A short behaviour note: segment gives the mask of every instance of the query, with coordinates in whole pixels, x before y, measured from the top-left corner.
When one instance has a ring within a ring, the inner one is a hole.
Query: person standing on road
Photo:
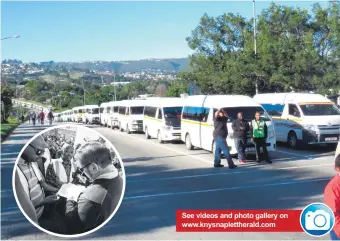
[[[54,118],[52,111],[50,109],[50,112],[48,114],[49,124],[52,125],[52,120],[53,122]]]
[[[340,187],[340,154],[336,157],[335,161],[335,165],[334,168],[337,173],[327,185],[324,192],[324,201],[327,206],[333,211],[335,219],[334,222],[335,223],[333,229],[330,233],[331,240],[340,240]]]
[[[255,118],[251,123],[250,130],[251,140],[254,142],[256,151],[256,160],[258,164],[262,161],[260,148],[262,148],[264,157],[263,159],[265,159],[267,163],[272,163],[272,162],[269,158],[269,157],[266,145],[267,133],[267,126],[265,122],[265,121],[260,118],[261,116],[260,112],[256,112],[255,117]]]
[[[227,160],[229,168],[232,169],[238,167],[234,163],[230,155],[230,154],[226,139],[228,134],[227,124],[228,116],[226,112],[221,108],[221,109],[217,110],[214,117],[214,127],[213,136],[215,143],[216,147],[215,150],[214,167],[222,167],[225,165],[221,165],[221,161],[220,150],[222,151]]]
[[[31,114],[32,113],[28,112],[27,117],[30,125],[31,118]]]
[[[235,120],[234,120],[232,124],[232,128],[234,132],[234,136],[235,144],[238,154],[238,159],[240,163],[246,163],[246,155],[245,150],[246,152],[247,138],[247,134],[249,130],[249,126],[248,122],[243,119],[243,113],[239,112],[237,117],[239,118]]]
[[[39,115],[40,119],[42,125],[44,125],[44,121],[45,115],[43,111],[41,111]]]
[[[21,118],[21,122],[24,123],[25,119],[24,115],[22,114]]]
[[[35,126],[36,120],[37,115],[36,114],[34,111],[31,116],[33,125]]]

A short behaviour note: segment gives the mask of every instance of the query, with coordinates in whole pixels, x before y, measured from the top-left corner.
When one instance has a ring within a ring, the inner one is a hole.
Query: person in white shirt
[[[52,159],[52,164],[56,175],[60,182],[65,183],[69,183],[73,181],[73,179],[72,175],[76,170],[76,165],[73,161],[72,159],[74,154],[74,147],[68,144],[64,144],[62,148],[61,158],[56,159]]]

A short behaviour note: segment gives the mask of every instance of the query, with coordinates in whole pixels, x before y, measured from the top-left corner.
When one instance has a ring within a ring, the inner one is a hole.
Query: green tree
[[[192,36],[187,38],[188,44],[195,52],[190,58],[191,73],[183,74],[180,78],[189,85],[193,82],[201,87],[202,91],[207,94],[229,94],[233,93],[253,95],[255,93],[254,82],[258,82],[261,92],[286,91],[293,89],[297,91],[316,90],[320,91],[332,88],[339,88],[340,34],[340,2],[333,2],[328,8],[322,9],[318,4],[314,5],[312,13],[298,8],[273,4],[268,8],[263,10],[258,18],[257,35],[257,54],[254,56],[254,48],[252,19],[247,20],[241,16],[230,13],[215,17],[211,17],[206,14],[202,17],[199,24],[192,32]]]
[[[175,85],[171,85],[168,89],[167,94],[168,97],[180,97],[180,94],[187,93],[189,92],[189,88],[187,86],[183,85],[173,84]]]
[[[14,96],[14,92],[10,87],[9,85],[3,85],[1,89],[1,101],[3,104],[4,110],[4,112],[2,108],[1,114],[2,116],[1,121],[2,123],[6,123],[7,121],[8,115],[9,117],[9,112],[12,108],[12,99]]]

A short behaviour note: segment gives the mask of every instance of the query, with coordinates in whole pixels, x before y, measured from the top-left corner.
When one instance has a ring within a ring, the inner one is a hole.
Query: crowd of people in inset
[[[261,119],[261,113],[256,111],[255,117],[249,125],[248,121],[244,120],[242,112],[239,112],[237,118],[232,123],[232,127],[234,134],[235,143],[238,154],[238,159],[239,163],[246,163],[246,152],[248,137],[248,132],[250,135],[250,140],[254,143],[256,152],[256,159],[258,165],[263,161],[266,161],[268,163],[272,163],[269,157],[266,144],[266,140],[268,136],[268,129],[265,121]],[[213,134],[214,140],[216,144],[215,151],[214,163],[214,167],[225,167],[221,163],[221,151],[222,151],[227,161],[229,169],[233,169],[237,167],[233,161],[231,157],[226,139],[228,135],[228,127],[227,129],[228,116],[227,112],[223,108],[217,110],[214,117],[214,129]],[[261,147],[263,152],[261,154]]]
[[[45,123],[46,114],[42,109],[41,111],[37,113],[35,112],[28,112],[28,115],[27,113],[26,117],[22,114],[20,118],[22,123],[24,123],[27,119],[31,124],[31,120],[34,126],[36,125],[36,121],[37,122],[42,125],[46,124]],[[52,110],[49,110],[48,115],[47,113],[47,118],[49,125],[53,125],[52,124],[54,120],[54,116]]]
[[[31,220],[44,229],[59,234],[77,234],[86,232],[95,228],[101,224],[110,216],[117,206],[122,194],[123,182],[121,175],[121,166],[118,158],[113,151],[103,144],[106,141],[101,138],[97,140],[90,140],[82,144],[74,146],[74,137],[67,139],[63,135],[59,136],[44,133],[46,135],[41,135],[36,138],[26,147],[21,156],[16,169],[15,184],[16,191],[21,207]],[[86,188],[79,195],[67,199],[61,196],[56,195],[63,184],[71,183],[81,185]]]

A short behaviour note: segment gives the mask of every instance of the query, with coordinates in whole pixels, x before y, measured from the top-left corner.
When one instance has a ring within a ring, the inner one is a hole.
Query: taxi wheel
[[[126,129],[127,134],[131,134],[131,130],[130,132],[129,128],[127,124]]]
[[[292,132],[289,132],[287,140],[287,142],[290,148],[295,149],[299,148],[298,147],[298,140],[295,132],[294,131],[290,131]]]
[[[158,131],[157,135],[157,139],[159,143],[164,143],[164,140],[163,142],[162,137],[160,131]]]
[[[148,133],[148,129],[146,126],[145,131],[145,137],[146,139],[150,139],[150,135]]]
[[[191,142],[190,135],[191,134],[187,134],[185,139],[185,143],[188,150],[193,150],[194,148],[194,147]]]

